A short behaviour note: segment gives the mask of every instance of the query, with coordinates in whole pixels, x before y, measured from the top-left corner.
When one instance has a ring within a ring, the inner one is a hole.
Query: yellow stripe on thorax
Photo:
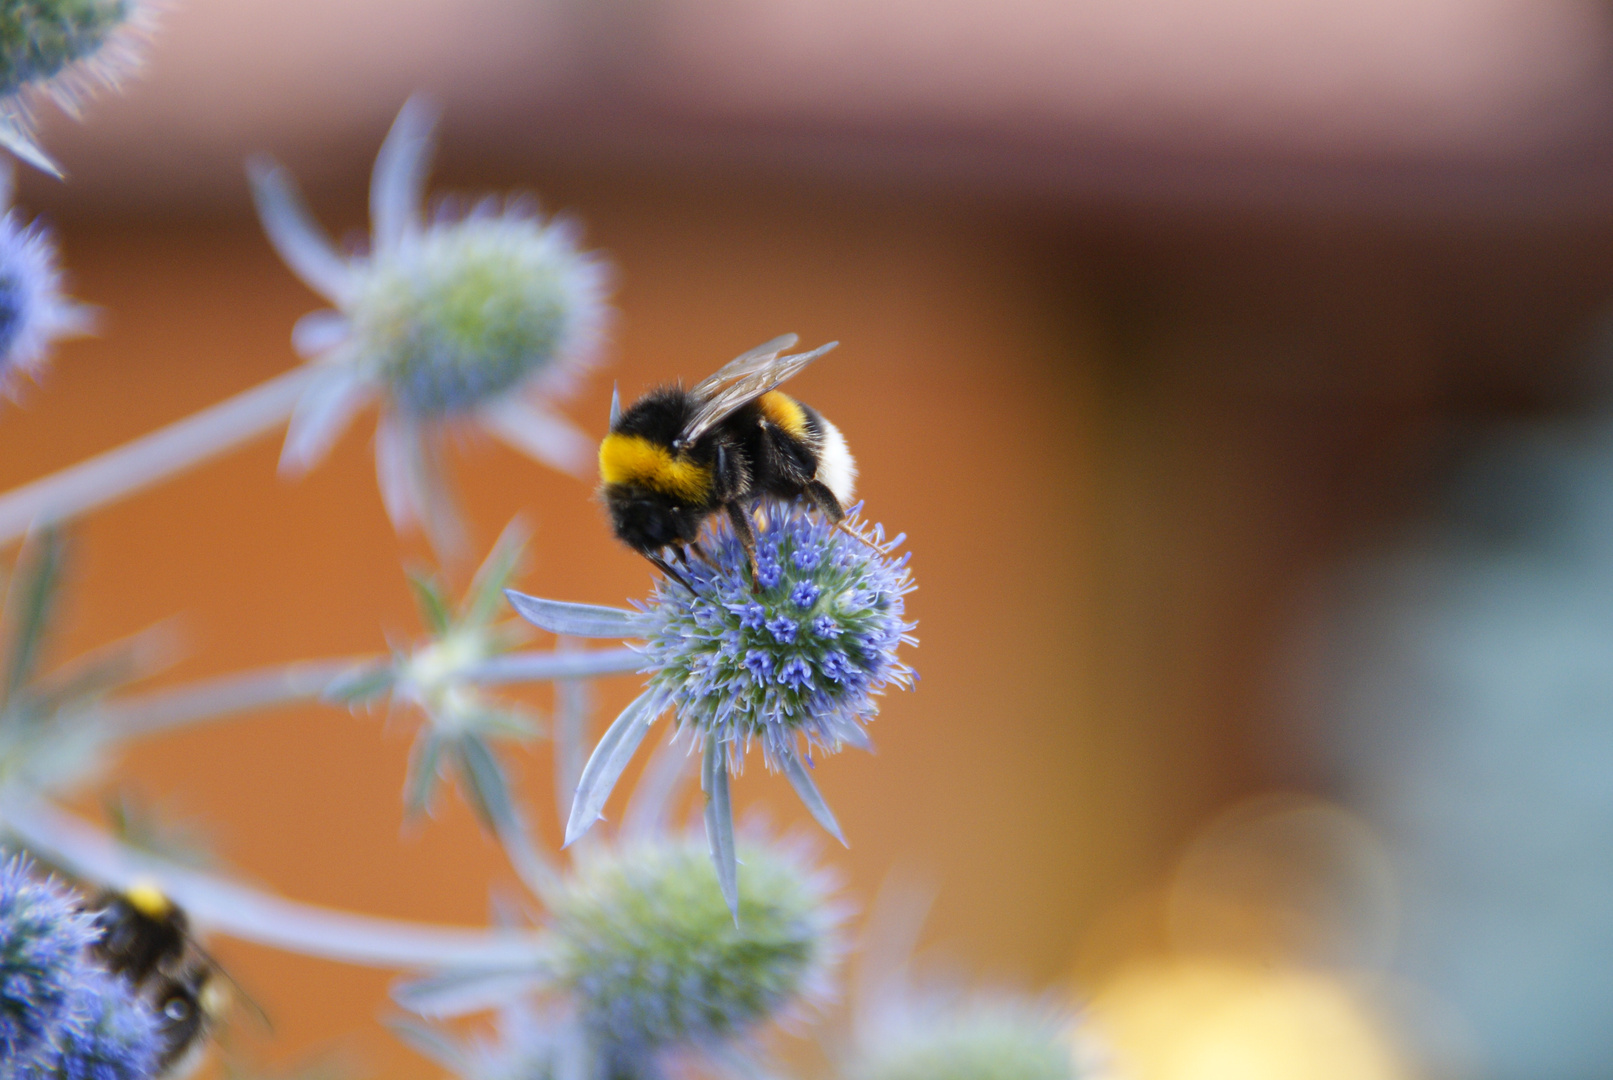
[[[172,911],[172,903],[165,894],[154,882],[142,881],[133,884],[123,893],[123,897],[135,910],[151,919],[161,921]]]
[[[767,420],[787,433],[798,439],[804,439],[809,436],[809,432],[806,414],[802,406],[792,398],[778,391],[771,391],[760,396],[757,400],[757,405]]]
[[[711,477],[709,470],[641,436],[612,433],[606,436],[600,445],[599,460],[601,477],[606,484],[634,484],[683,499],[696,500],[704,497],[710,489]]]

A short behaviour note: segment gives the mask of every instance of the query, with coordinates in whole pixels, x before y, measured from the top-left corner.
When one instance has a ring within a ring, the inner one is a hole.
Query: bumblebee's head
[[[708,511],[691,507],[665,495],[636,486],[607,484],[602,492],[616,535],[625,543],[642,553],[653,553],[668,546],[692,543],[696,538]]]

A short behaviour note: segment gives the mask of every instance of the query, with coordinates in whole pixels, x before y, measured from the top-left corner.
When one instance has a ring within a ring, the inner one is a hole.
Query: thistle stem
[[[495,657],[467,669],[465,677],[485,685],[559,679],[579,679],[602,675],[640,671],[644,665],[644,657],[637,651],[625,647],[592,651],[570,650],[516,652]]]
[[[120,739],[137,738],[260,709],[319,700],[335,682],[363,666],[385,661],[378,655],[295,662],[226,675],[174,688],[102,703],[85,718]],[[513,653],[488,660],[465,671],[465,680],[488,685],[582,678],[637,670],[643,659],[630,649],[553,652],[536,651]]]
[[[541,965],[545,955],[537,934],[448,927],[367,916],[289,900],[214,875],[184,868],[126,847],[76,817],[39,800],[13,796],[0,809],[0,821],[5,831],[37,855],[87,880],[122,889],[152,878],[199,924],[233,937],[296,953],[345,963],[391,969],[458,967],[515,970]]]
[[[357,665],[380,658],[353,658],[334,660],[297,662],[212,678],[183,686],[106,703],[97,708],[89,719],[123,738],[135,738],[254,710],[319,699],[333,682],[351,672]]]
[[[289,418],[305,387],[320,371],[315,366],[303,365],[149,434],[0,496],[0,545],[24,536],[35,524],[66,520],[134,493],[202,461],[248,441]]]

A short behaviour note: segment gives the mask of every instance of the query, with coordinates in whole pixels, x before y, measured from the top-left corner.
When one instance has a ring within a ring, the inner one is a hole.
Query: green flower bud
[[[828,970],[839,954],[839,911],[830,899],[831,883],[788,847],[742,840],[738,923],[721,893],[713,865],[703,843],[688,837],[643,843],[585,858],[554,908],[553,932],[560,981],[569,989],[601,1055],[619,1072],[633,1072],[628,1063],[677,1045],[704,1045],[736,1036],[800,1003],[823,997]]]

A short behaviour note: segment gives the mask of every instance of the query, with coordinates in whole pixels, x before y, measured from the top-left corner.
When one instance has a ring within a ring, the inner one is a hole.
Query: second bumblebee
[[[93,957],[111,973],[127,982],[148,1004],[157,1018],[161,1049],[157,1076],[170,1080],[186,1075],[198,1060],[210,1033],[233,999],[225,977],[215,961],[191,937],[186,913],[153,884],[138,884],[122,892],[105,891],[93,910],[101,934],[92,947]]]

